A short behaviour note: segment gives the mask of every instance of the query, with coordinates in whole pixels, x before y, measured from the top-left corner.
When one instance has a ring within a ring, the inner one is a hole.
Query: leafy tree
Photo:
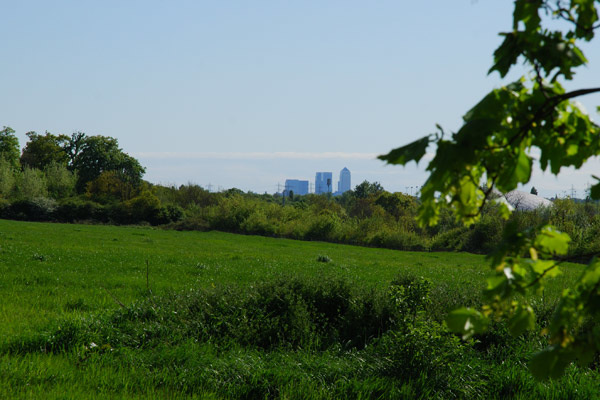
[[[77,179],[77,174],[68,170],[66,164],[58,162],[53,162],[44,167],[44,173],[49,196],[55,199],[60,199],[68,197],[75,193],[75,186]]]
[[[19,168],[19,160],[20,150],[18,138],[14,134],[15,131],[9,127],[4,126],[3,130],[0,130],[0,157],[6,160],[15,168]]]
[[[104,171],[95,179],[87,183],[86,188],[86,196],[97,202],[106,203],[117,201],[125,201],[130,199],[133,197],[134,189],[131,184],[122,180],[117,171]]]
[[[360,199],[361,198],[366,198],[372,195],[374,196],[379,194],[383,192],[384,188],[380,184],[379,182],[375,182],[371,183],[365,180],[360,184],[356,186],[353,192],[355,197]]]
[[[82,132],[75,132],[71,136],[66,144],[65,143],[64,149],[67,154],[68,158],[68,165],[72,168],[74,168],[76,161],[84,146],[87,136]]]
[[[82,193],[86,188],[87,183],[92,181],[97,178],[105,171],[114,171],[120,180],[135,187],[139,185],[145,170],[136,159],[123,152],[118,146],[118,142],[115,138],[103,136],[86,136],[80,133],[74,134],[66,148],[71,160],[71,168],[78,172],[77,190]]]
[[[538,192],[536,188],[534,187],[532,187],[530,193],[531,194],[536,195],[537,197],[538,193]]]
[[[154,222],[159,213],[161,205],[160,200],[155,195],[145,189],[137,196],[123,203],[130,217],[133,222],[143,221]]]
[[[598,0],[515,0],[512,30],[501,34],[505,39],[494,53],[494,63],[489,72],[497,72],[504,78],[514,64],[522,62],[529,68],[529,74],[492,91],[463,116],[463,125],[458,131],[448,136],[438,124],[438,132],[379,157],[389,163],[404,165],[411,161],[419,162],[432,142],[437,148],[436,155],[427,168],[429,176],[421,191],[421,203],[418,216],[421,225],[437,224],[442,209],[448,207],[454,211],[458,219],[468,225],[478,220],[485,204],[490,201],[494,188],[505,193],[530,180],[533,162],[530,149],[538,148],[540,168],[558,174],[563,167],[580,168],[587,159],[600,154],[600,129],[574,99],[587,94],[600,92],[600,88],[586,88],[568,91],[562,86],[565,82],[573,80],[576,69],[587,62],[579,43],[592,40],[598,26]],[[467,337],[484,330],[490,318],[506,318],[510,331],[516,335],[534,327],[536,317],[526,295],[541,291],[546,280],[560,273],[560,263],[554,260],[567,253],[570,237],[549,225],[521,232],[509,223],[502,245],[490,256],[497,275],[490,279],[486,290],[487,304],[480,310],[463,308],[450,314],[447,325]],[[589,362],[600,349],[600,331],[587,329],[584,322],[600,317],[600,259],[594,257],[578,282],[564,293],[547,328],[550,345],[532,358],[530,365],[532,373],[539,378],[560,376],[571,361]],[[600,181],[590,188],[592,198],[600,198]],[[498,205],[506,219],[511,212],[505,204]]]
[[[192,205],[203,207],[218,204],[218,195],[210,192],[198,185],[190,183],[187,185],[181,185],[176,194],[176,198],[177,204],[183,207],[188,207]]]
[[[412,215],[413,210],[416,206],[416,202],[414,197],[401,193],[390,193],[384,191],[379,195],[375,201],[375,204],[380,206],[387,212],[392,215],[397,219],[403,215]]]
[[[65,150],[66,144],[70,138],[64,135],[57,136],[47,132],[43,136],[32,131],[27,133],[29,140],[23,150],[21,156],[21,165],[42,170],[51,164],[63,164],[66,166],[68,159],[68,155]]]
[[[43,172],[37,169],[25,167],[21,173],[18,176],[16,184],[17,197],[28,200],[41,197],[46,197],[48,193],[46,181]]]
[[[13,191],[15,183],[15,170],[13,166],[10,162],[0,155],[0,198],[9,198]]]

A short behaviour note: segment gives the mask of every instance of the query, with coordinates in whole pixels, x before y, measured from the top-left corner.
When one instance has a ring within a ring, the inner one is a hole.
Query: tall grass
[[[480,291],[489,272],[483,257],[458,253],[415,253],[210,232],[178,232],[136,228],[28,223],[0,221],[0,398],[290,398],[294,399],[377,398],[594,398],[598,373],[587,367],[571,367],[561,381],[535,382],[526,371],[529,356],[545,344],[538,331],[514,339],[500,323],[487,333],[465,343],[447,331],[443,323],[446,312],[460,305],[480,305]],[[549,317],[558,293],[576,278],[582,267],[565,263],[565,273],[548,288],[543,298],[534,299],[541,329]],[[326,254],[329,262],[319,262],[319,257]]]

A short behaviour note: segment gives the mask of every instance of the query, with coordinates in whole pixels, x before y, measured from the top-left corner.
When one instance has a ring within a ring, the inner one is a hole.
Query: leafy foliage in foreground
[[[483,209],[495,189],[506,192],[530,181],[533,164],[532,149],[540,150],[539,167],[557,175],[563,167],[579,168],[589,159],[600,154],[600,129],[574,99],[580,96],[600,92],[600,87],[567,91],[563,84],[573,79],[575,70],[588,62],[578,44],[592,40],[596,29],[600,27],[596,0],[515,0],[512,31],[501,34],[505,39],[494,53],[494,63],[489,72],[497,72],[504,78],[513,66],[522,60],[530,70],[529,77],[524,77],[493,90],[463,116],[463,126],[447,139],[438,125],[438,132],[379,157],[388,163],[404,165],[411,161],[420,162],[430,142],[437,146],[436,155],[426,169],[431,173],[421,191],[419,218],[421,225],[435,225],[439,221],[442,208],[450,208],[459,220],[469,225],[481,219]],[[561,273],[560,264],[555,258],[567,254],[570,237],[549,224],[520,230],[513,224],[504,234],[504,239],[490,259],[497,276],[488,280],[487,303],[481,310],[459,309],[448,318],[449,325],[466,338],[484,330],[490,318],[505,318],[512,333],[516,335],[534,327],[536,318],[526,293],[542,291],[547,279]],[[588,320],[597,318],[600,311],[600,261],[593,257],[578,284],[565,291],[548,328],[549,346],[534,357],[530,364],[533,374],[540,378],[560,376],[572,360],[588,363],[600,349],[597,332],[583,329]],[[600,199],[600,182],[591,187],[591,198]],[[507,219],[511,211],[506,204],[499,204],[501,214]]]

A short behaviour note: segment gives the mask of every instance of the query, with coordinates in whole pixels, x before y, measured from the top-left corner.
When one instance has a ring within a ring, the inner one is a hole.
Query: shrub
[[[170,204],[161,207],[157,215],[156,219],[152,222],[158,225],[161,224],[166,224],[181,221],[184,217],[185,214],[182,208],[176,205]]]
[[[432,282],[427,279],[409,274],[399,274],[390,284],[389,292],[393,303],[396,308],[398,315],[401,319],[400,324],[405,325],[407,321],[414,325],[418,313],[426,308],[430,301],[429,296]]]
[[[23,199],[30,199],[47,196],[47,184],[43,173],[39,170],[27,167],[17,176],[16,187],[17,197]]]
[[[4,198],[8,198],[12,195],[15,185],[15,170],[13,165],[4,157],[0,155],[0,197]]]
[[[72,198],[61,201],[55,213],[57,220],[65,222],[72,222],[88,220],[96,220],[104,223],[107,220],[105,211],[103,206],[95,202],[88,200],[83,200],[76,198]]]
[[[53,199],[41,197],[25,200],[19,200],[14,202],[8,207],[4,208],[3,213],[3,217],[9,219],[39,221],[49,221],[55,219],[55,212],[57,209],[57,202]]]
[[[210,217],[209,221],[212,229],[221,230],[232,232],[240,232],[243,222],[254,212],[257,205],[254,201],[250,201],[239,195],[235,194],[228,197],[224,197],[220,199],[218,205],[210,207]]]
[[[50,163],[44,170],[44,174],[47,184],[47,188],[49,196],[55,199],[59,199],[69,197],[75,193],[75,186],[77,179],[77,175],[67,169],[66,165],[55,163]]]
[[[252,234],[262,235],[267,236],[274,236],[276,229],[276,224],[269,219],[262,209],[259,208],[252,213],[241,223],[239,228],[241,232]]]
[[[481,253],[485,254],[489,253],[499,244],[502,239],[502,233],[504,225],[504,221],[499,216],[484,215],[480,221],[472,226],[460,246],[455,250],[465,251],[475,253]]]
[[[309,226],[304,236],[305,239],[312,240],[335,240],[335,235],[336,229],[338,228],[339,222],[338,218],[334,214],[330,212],[326,212],[312,218],[312,221]]]
[[[319,255],[316,260],[317,262],[328,263],[332,261],[328,256],[324,255]]]
[[[139,195],[127,201],[113,204],[108,207],[108,214],[110,219],[114,222],[120,224],[128,224],[146,222],[157,224],[160,222],[160,217],[161,207],[159,199],[155,195],[148,191],[143,191]]]

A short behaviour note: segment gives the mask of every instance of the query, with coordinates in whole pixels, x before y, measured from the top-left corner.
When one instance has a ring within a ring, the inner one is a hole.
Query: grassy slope
[[[29,223],[0,220],[0,306],[0,337],[7,340],[41,329],[57,319],[72,316],[91,315],[119,307],[108,292],[127,305],[143,296],[146,289],[146,259],[150,266],[150,286],[155,295],[195,287],[207,287],[235,283],[245,285],[286,274],[302,276],[344,276],[361,286],[386,286],[400,270],[409,270],[431,279],[436,287],[448,287],[470,292],[479,290],[490,272],[483,257],[469,254],[451,253],[416,253],[315,242],[305,242],[212,232],[207,233],[165,231],[142,228]],[[12,390],[33,384],[22,393],[35,397],[35,392],[58,391],[50,397],[60,397],[61,382],[74,390],[70,397],[76,398],[79,387],[68,386],[75,382],[94,386],[94,380],[107,379],[106,386],[113,386],[122,380],[121,394],[128,393],[128,386],[143,385],[143,372],[130,365],[131,370],[122,371],[128,366],[95,364],[84,372],[75,366],[68,355],[29,354],[24,356],[4,356],[0,362]],[[581,266],[567,264],[564,274],[546,294],[550,298],[575,279]],[[317,255],[328,255],[333,261],[327,264],[316,262]],[[254,362],[269,363],[264,358],[249,356]],[[155,389],[145,388],[141,393],[150,396]],[[40,381],[31,381],[31,376],[38,376]],[[159,387],[156,396],[165,395]],[[288,357],[285,353],[271,357]],[[448,300],[460,303],[461,298]]]
[[[482,257],[468,254],[416,253],[358,247],[317,242],[308,242],[211,232],[207,233],[166,231],[141,228],[31,223],[0,220],[0,297],[5,299],[0,305],[0,335],[5,336],[38,326],[65,313],[87,311],[93,312],[119,307],[108,292],[127,305],[146,290],[146,259],[150,267],[150,286],[155,294],[196,286],[221,285],[235,282],[244,284],[269,278],[282,273],[302,275],[329,274],[342,274],[362,284],[386,285],[400,269],[409,268],[437,281],[451,281],[455,284],[475,281],[482,283],[481,277],[486,271]],[[326,254],[334,261],[327,264],[316,262],[317,255]]]

